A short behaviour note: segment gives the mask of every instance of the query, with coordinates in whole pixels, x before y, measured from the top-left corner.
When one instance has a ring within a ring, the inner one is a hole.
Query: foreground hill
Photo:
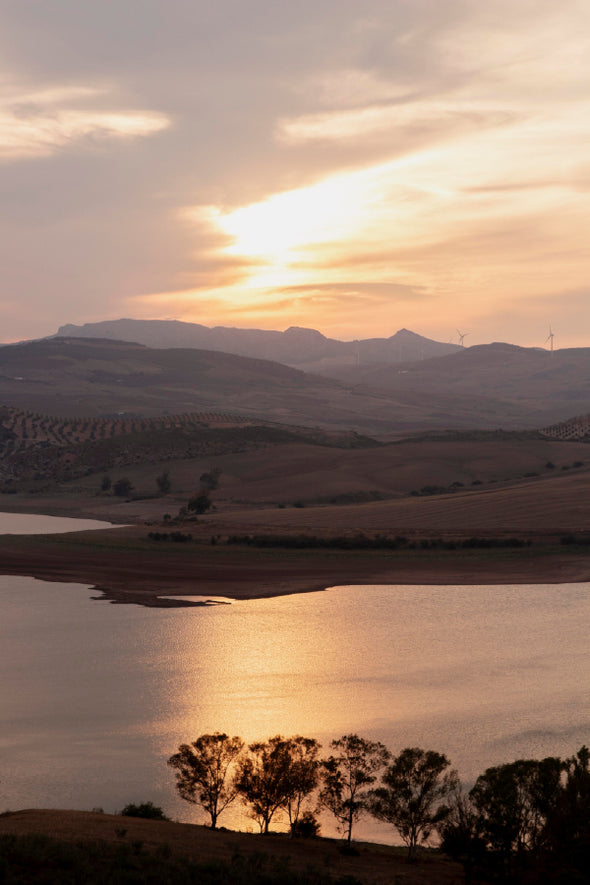
[[[53,838],[51,843],[40,840],[22,843],[22,855],[27,859],[25,877],[6,880],[31,883],[66,882],[205,882],[209,885],[227,885],[231,882],[272,885],[289,882],[300,885],[305,882],[326,885],[346,882],[364,885],[384,885],[398,879],[406,885],[457,885],[463,881],[461,866],[433,853],[424,852],[419,863],[408,865],[405,861],[405,850],[369,843],[356,843],[358,854],[354,856],[342,854],[338,841],[327,839],[292,840],[276,834],[261,836],[223,830],[213,831],[201,826],[81,811],[27,810],[0,815],[0,840],[10,834],[24,840],[34,834]],[[16,863],[17,849],[12,845],[12,870],[6,862],[3,871],[8,875],[23,873]],[[184,858],[203,866],[202,870],[179,868],[174,865]],[[83,844],[77,852],[60,851],[60,845],[55,842]],[[108,869],[109,858],[115,867]],[[38,868],[42,855],[44,867]]]

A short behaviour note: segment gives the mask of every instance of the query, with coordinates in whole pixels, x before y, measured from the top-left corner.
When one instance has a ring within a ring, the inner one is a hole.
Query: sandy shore
[[[161,597],[198,595],[248,599],[322,590],[328,587],[351,584],[480,584],[581,582],[590,580],[590,558],[575,548],[533,546],[522,549],[443,551],[367,551],[255,549],[219,544],[214,546],[204,541],[181,544],[154,542],[148,539],[149,527],[134,526],[127,528],[42,536],[0,536],[0,574],[25,575],[45,580],[86,584],[100,591],[100,596],[114,602],[166,607],[192,604]]]

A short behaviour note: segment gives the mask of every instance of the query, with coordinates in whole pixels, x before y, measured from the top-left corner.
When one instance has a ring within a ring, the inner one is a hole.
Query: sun
[[[218,226],[234,241],[224,250],[229,254],[236,254],[262,258],[275,262],[287,262],[295,253],[308,247],[338,241],[349,236],[362,225],[372,199],[371,193],[362,179],[351,176],[338,176],[309,187],[275,194],[267,199],[225,214],[220,212],[216,219]]]

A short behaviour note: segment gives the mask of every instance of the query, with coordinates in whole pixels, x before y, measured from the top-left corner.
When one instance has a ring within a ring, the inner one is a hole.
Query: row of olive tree
[[[396,758],[381,744],[350,734],[331,742],[331,755],[324,759],[319,758],[320,745],[315,739],[298,736],[290,738],[274,737],[265,742],[252,743],[246,748],[241,738],[217,733],[202,735],[190,745],[184,743],[167,763],[176,770],[177,790],[183,799],[200,805],[209,815],[212,829],[216,827],[219,815],[238,797],[242,800],[263,833],[267,833],[274,815],[281,811],[287,814],[292,832],[297,833],[302,821],[313,825],[315,813],[324,807],[333,814],[344,837],[350,844],[354,824],[367,812],[395,828],[408,848],[409,856],[413,857],[419,844],[427,841],[434,829],[449,812],[443,800],[458,788],[458,779],[445,755],[416,748],[406,748]],[[369,789],[383,769],[380,788]]]

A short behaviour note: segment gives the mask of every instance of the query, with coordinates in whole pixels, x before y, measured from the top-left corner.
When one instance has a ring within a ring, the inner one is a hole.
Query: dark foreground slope
[[[221,830],[215,831],[196,825],[157,821],[80,811],[28,810],[0,815],[0,860],[10,853],[12,870],[6,864],[7,881],[60,885],[74,881],[97,885],[112,883],[153,883],[157,885],[301,885],[356,885],[384,885],[398,880],[406,885],[458,885],[464,880],[460,866],[434,853],[424,853],[417,864],[407,865],[404,850],[368,843],[357,843],[358,855],[343,855],[338,841],[327,839],[290,840],[284,836],[271,834],[264,836]],[[21,843],[6,843],[8,836],[18,837]]]

